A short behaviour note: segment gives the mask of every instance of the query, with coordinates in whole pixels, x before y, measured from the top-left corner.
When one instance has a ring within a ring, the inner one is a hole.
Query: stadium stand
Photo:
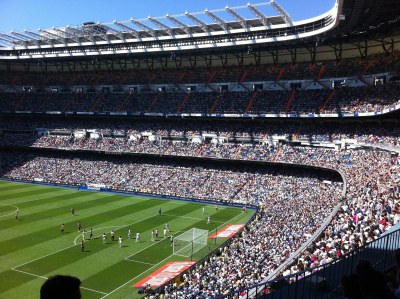
[[[98,44],[72,48],[66,42],[52,49],[44,45],[46,38],[36,41],[35,50],[18,43],[0,50],[8,52],[0,60],[0,135],[1,177],[9,179],[78,185],[100,184],[117,191],[145,191],[150,194],[258,205],[259,210],[240,235],[235,236],[222,248],[182,276],[182,283],[164,291],[166,298],[212,298],[227,294],[249,288],[274,277],[282,277],[305,270],[304,276],[288,279],[291,284],[315,272],[313,268],[339,260],[342,256],[374,241],[393,228],[400,221],[399,167],[399,88],[400,54],[397,33],[400,12],[398,1],[390,0],[381,5],[375,1],[338,0],[342,10],[335,9],[312,23],[290,25],[290,16],[280,14],[272,20],[283,29],[265,28],[261,18],[252,19],[252,29],[240,34],[222,32],[220,26],[212,25],[213,34],[209,36],[197,26],[190,28],[201,37],[172,40],[164,29],[156,29],[161,40],[145,42],[138,40],[126,45],[115,33],[107,32],[111,46],[94,33],[92,39]],[[175,47],[167,66],[163,48]],[[37,61],[32,55],[40,55],[49,65]],[[79,54],[96,55],[91,62]],[[195,48],[182,51],[175,50],[182,46]],[[367,39],[359,36],[360,32],[369,32]],[[62,57],[76,53],[71,61]],[[23,63],[34,64],[31,72]],[[324,223],[328,223],[323,232],[317,233]],[[126,49],[135,54],[127,59]],[[150,47],[155,53],[141,53]],[[237,20],[231,26],[243,27]],[[150,40],[149,32],[140,32]],[[203,169],[194,169],[194,161]],[[69,62],[80,66],[72,69]],[[239,40],[243,45],[233,46]],[[301,254],[294,255],[301,248]]]

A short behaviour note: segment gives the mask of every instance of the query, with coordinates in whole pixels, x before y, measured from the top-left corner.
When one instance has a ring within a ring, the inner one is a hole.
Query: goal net
[[[188,257],[192,255],[199,250],[207,245],[208,232],[209,231],[195,228],[192,229],[174,238],[173,243],[173,254]]]

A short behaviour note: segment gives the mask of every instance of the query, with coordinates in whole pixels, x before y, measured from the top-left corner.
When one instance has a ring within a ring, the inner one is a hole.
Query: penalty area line
[[[11,268],[11,270],[22,273],[33,276],[44,279],[48,280],[47,279],[49,278],[42,276],[41,276],[27,272],[19,270],[17,270],[13,268]],[[82,287],[79,288],[91,291],[102,294],[106,295],[108,293],[106,293],[99,291],[84,287],[80,286]]]
[[[132,262],[140,263],[154,266],[155,264],[148,263],[134,260],[132,260],[125,258],[125,260]]]
[[[206,221],[207,219],[196,218],[190,217],[181,216],[168,214],[162,214],[166,216],[171,216],[180,218],[184,218],[196,220],[202,220]],[[217,221],[213,220],[213,222],[224,223],[221,221]]]
[[[104,296],[99,299],[102,299],[110,295],[116,291],[120,289],[131,282],[139,277],[150,270],[162,263],[172,257],[174,255],[171,255],[166,258],[158,263],[154,265],[145,271],[133,278],[124,284],[120,286]]]
[[[151,218],[156,216],[158,215],[155,215],[142,219],[130,224],[125,225],[113,226],[106,227],[102,228],[97,228],[93,230],[93,231],[102,229],[107,228],[117,227],[118,228],[114,230],[118,230],[129,226],[140,222]],[[81,236],[82,236],[82,233],[80,233],[74,240],[74,244],[77,245],[76,242],[77,239]],[[96,236],[95,238],[102,236],[103,235],[98,235],[100,236]],[[87,231],[85,232],[90,234],[90,231]],[[90,240],[91,239],[86,239],[86,241]]]
[[[169,256],[160,262],[156,264],[140,274],[130,280],[124,284],[115,289],[101,298],[99,299],[102,299],[108,296],[125,286],[133,281],[145,273],[154,268],[160,264],[167,260],[174,255],[171,255]],[[219,226],[217,228],[221,227],[234,219],[240,216],[242,216],[242,213],[238,214],[238,215],[231,219]]]
[[[115,227],[119,228],[117,230],[120,228],[125,227],[123,226],[108,226],[110,227],[106,227],[93,229],[93,231],[109,228]],[[78,245],[76,243],[76,241],[79,237],[83,236],[82,231],[74,240],[74,245]],[[84,232],[90,236],[90,231],[86,231]],[[85,242],[91,240],[90,238],[86,239],[85,237]],[[95,236],[93,239],[101,236],[103,235],[97,235],[99,236]]]
[[[131,257],[145,250],[150,247],[155,245],[159,243],[158,242],[154,242],[154,243],[144,248],[139,251],[138,251],[131,255],[125,258],[125,260],[131,261],[133,260],[128,259]],[[174,235],[179,233],[181,231],[178,231],[172,234],[170,235]],[[165,238],[159,241],[167,240],[167,238]],[[152,265],[154,265],[153,263]]]

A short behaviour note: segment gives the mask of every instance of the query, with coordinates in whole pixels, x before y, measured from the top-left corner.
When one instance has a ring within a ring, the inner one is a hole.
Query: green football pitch
[[[65,188],[61,188],[11,182],[0,181],[0,298],[39,298],[39,289],[47,277],[57,274],[77,276],[82,282],[82,298],[141,298],[132,286],[169,262],[190,260],[190,258],[173,255],[173,249],[169,238],[164,239],[162,231],[168,221],[170,231],[167,236],[176,236],[194,227],[210,231],[210,235],[230,224],[245,224],[253,214],[253,210],[243,211],[237,208],[220,206],[216,212],[214,205],[206,205],[198,203],[99,192],[81,191]],[[194,261],[199,260],[227,240],[225,239],[208,239],[208,245],[191,257]],[[85,251],[81,252],[80,244],[82,236],[77,227],[79,221],[82,225],[82,230],[93,230],[93,239],[85,241]],[[160,236],[151,242],[151,232],[159,228]],[[134,242],[137,231],[141,233],[140,242]],[[115,230],[115,241],[111,241],[110,230]],[[120,235],[124,240],[121,249],[117,240]],[[107,243],[103,244],[102,233],[107,233]],[[132,230],[132,239],[128,239],[128,228]],[[71,215],[71,207],[75,207],[75,216]],[[61,233],[61,224],[65,224],[64,233]],[[17,210],[19,211],[18,221],[14,218]],[[162,216],[158,215],[158,208],[162,208]],[[211,216],[211,223],[207,224],[207,216]],[[201,213],[205,205],[205,214]]]

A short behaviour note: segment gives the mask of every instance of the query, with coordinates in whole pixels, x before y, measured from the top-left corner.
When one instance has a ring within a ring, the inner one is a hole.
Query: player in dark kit
[[[159,208],[159,214],[161,217],[161,208]]]
[[[92,232],[92,227],[90,230],[90,238],[91,240],[93,235]]]
[[[64,224],[62,224],[61,227],[61,232],[64,233]]]
[[[81,251],[84,252],[84,242],[82,239],[81,244]]]
[[[112,229],[111,234],[112,241],[114,241],[114,229],[113,231]]]
[[[18,221],[18,211],[19,213],[18,209],[15,216],[16,216],[16,221]]]
[[[72,214],[73,217],[75,215],[75,211],[73,207],[71,210]]]
[[[78,222],[78,229],[79,233],[81,229],[81,224],[82,223]]]

